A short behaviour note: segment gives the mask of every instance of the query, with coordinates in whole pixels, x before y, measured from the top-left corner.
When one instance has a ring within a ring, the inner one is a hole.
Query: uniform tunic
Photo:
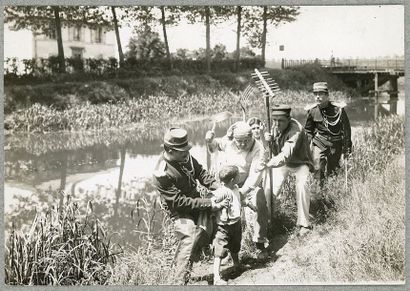
[[[169,212],[174,221],[175,231],[176,237],[180,240],[175,255],[176,272],[174,284],[186,284],[188,280],[192,262],[197,260],[198,254],[200,249],[209,238],[205,239],[206,233],[202,228],[198,226],[198,218],[201,210],[211,210],[212,204],[210,198],[202,198],[200,193],[197,189],[197,181],[207,188],[213,190],[217,189],[218,185],[217,181],[200,165],[196,159],[190,156],[187,162],[168,161],[163,154],[160,157],[153,174],[153,183],[160,194],[166,208]]]
[[[187,217],[192,216],[196,219],[200,210],[211,209],[211,198],[202,198],[197,189],[197,181],[208,189],[213,190],[217,189],[218,184],[214,177],[207,172],[198,162],[195,158],[191,156],[188,162],[184,163],[173,161],[169,161],[165,159],[164,155],[161,155],[156,167],[154,174],[154,184],[161,195],[167,209],[173,218],[180,217]]]
[[[316,174],[319,178],[322,185],[323,184],[325,173],[330,174],[334,172],[339,166],[339,161],[342,153],[347,154],[351,153],[352,147],[350,122],[346,113],[343,108],[345,104],[336,103],[336,102],[327,101],[306,108],[308,112],[305,128],[306,132],[312,141],[313,147],[313,152]]]

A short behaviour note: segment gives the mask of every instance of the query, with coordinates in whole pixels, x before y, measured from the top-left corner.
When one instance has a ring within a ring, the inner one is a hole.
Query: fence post
[[[379,95],[378,88],[378,74],[376,71],[374,79],[375,86],[374,84],[374,87],[375,106],[374,111],[374,119],[377,120],[378,114],[378,108],[379,104],[378,95]]]

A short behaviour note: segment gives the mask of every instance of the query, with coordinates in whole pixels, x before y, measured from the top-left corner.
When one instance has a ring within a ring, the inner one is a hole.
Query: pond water
[[[61,189],[85,209],[88,201],[92,201],[94,213],[107,228],[109,232],[119,233],[115,239],[118,243],[136,245],[141,234],[158,231],[163,224],[163,215],[156,192],[151,183],[151,176],[161,150],[163,128],[158,130],[149,139],[140,139],[138,131],[117,132],[113,131],[102,132],[62,133],[5,136],[5,174],[4,197],[5,229],[9,230],[12,223],[18,228],[29,225],[35,216],[36,211],[43,211],[50,205],[63,203]],[[212,126],[210,119],[186,123],[182,126],[187,129],[193,146],[191,153],[202,165],[207,166],[207,154],[204,143],[205,132]],[[373,118],[373,106],[367,101],[359,100],[348,105],[346,109],[353,127],[360,127]],[[216,136],[222,136],[230,124],[237,119],[232,119],[217,125]],[[304,125],[306,113],[300,108],[293,113],[294,117]],[[255,116],[264,116],[256,112]]]

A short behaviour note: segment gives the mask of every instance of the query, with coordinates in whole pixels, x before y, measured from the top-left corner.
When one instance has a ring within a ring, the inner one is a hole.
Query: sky
[[[266,54],[266,59],[312,59],[316,58],[323,59],[329,59],[332,55],[337,58],[370,58],[386,56],[404,56],[404,5],[386,5],[374,6],[301,6],[300,13],[295,22],[283,24],[276,28],[272,26],[268,27]],[[177,26],[168,28],[169,43],[171,52],[175,52],[177,48],[185,48],[191,50],[205,47],[205,27],[202,23],[193,25],[182,23]],[[31,52],[30,33],[22,31],[12,33],[5,27],[5,40],[4,53],[5,57],[14,56],[21,58],[30,57]],[[219,43],[224,44],[229,52],[233,51],[236,47],[236,24],[234,20],[230,22],[211,27],[211,48]],[[131,28],[125,27],[121,29],[121,38],[124,52],[132,32]],[[241,46],[247,46],[246,39],[241,37]],[[284,45],[284,51],[279,51],[279,45]],[[260,54],[260,49],[254,49],[255,53]]]

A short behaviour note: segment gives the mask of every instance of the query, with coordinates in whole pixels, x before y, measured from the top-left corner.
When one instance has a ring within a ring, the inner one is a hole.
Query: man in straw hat
[[[339,162],[342,154],[346,157],[352,152],[351,129],[349,119],[344,109],[346,105],[344,102],[338,102],[330,101],[328,87],[326,82],[318,82],[313,84],[313,91],[316,103],[305,107],[307,111],[307,118],[305,126],[306,132],[310,138],[312,143],[314,161],[316,176],[319,180],[322,187],[323,185],[325,176],[333,173],[339,166]]]
[[[216,210],[229,206],[229,199],[225,199],[217,203],[210,198],[202,197],[197,188],[198,182],[210,190],[216,190],[219,184],[198,162],[189,152],[192,146],[188,141],[187,130],[180,128],[171,128],[165,133],[163,146],[164,150],[160,157],[153,174],[153,181],[164,202],[165,206],[174,222],[176,235],[179,240],[179,244],[176,251],[175,258],[176,270],[175,283],[183,285],[187,284],[192,266],[193,261],[195,260],[200,243],[199,237],[203,234],[203,230],[199,225],[198,221],[201,211],[208,210]]]
[[[297,214],[297,225],[299,229],[299,235],[304,235],[312,228],[309,219],[310,197],[310,192],[307,184],[310,168],[312,168],[312,158],[310,152],[308,138],[301,124],[290,116],[291,108],[285,105],[274,105],[271,110],[272,122],[272,131],[266,135],[266,139],[271,141],[273,157],[266,164],[267,168],[272,168],[273,176],[273,187],[272,191],[274,202],[279,198],[279,194],[286,178],[290,173],[294,173],[296,178],[296,192]],[[278,209],[273,209],[274,214]]]
[[[265,246],[267,239],[268,209],[263,189],[261,187],[261,182],[263,167],[262,163],[264,155],[264,150],[262,145],[253,138],[251,128],[245,121],[239,121],[231,126],[228,130],[227,135],[221,138],[214,138],[216,134],[212,131],[207,132],[205,138],[210,152],[219,151],[224,152],[224,159],[221,164],[236,166],[239,168],[238,185],[241,196],[245,195],[249,197],[251,204],[256,205],[256,211],[254,215],[247,213],[253,217],[253,240],[256,244],[257,251],[256,255],[258,259],[265,259],[269,256]]]

